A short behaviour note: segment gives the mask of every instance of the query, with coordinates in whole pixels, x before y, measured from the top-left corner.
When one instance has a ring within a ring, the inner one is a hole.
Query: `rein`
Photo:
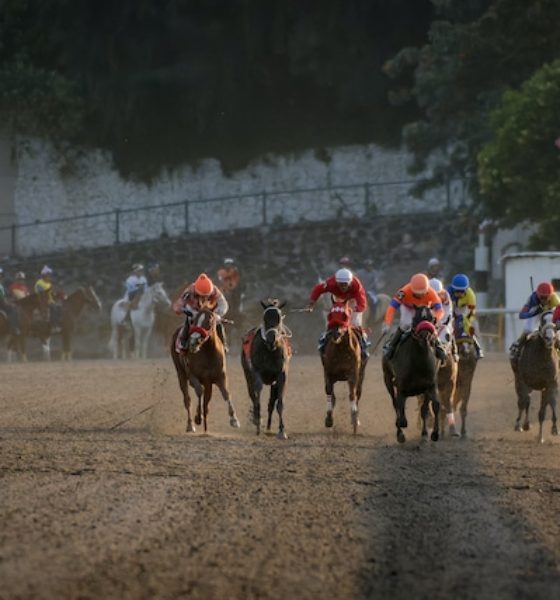
[[[192,335],[193,333],[197,333],[201,335],[201,337],[205,339],[209,336],[209,331],[197,325],[192,325],[189,330],[189,335]]]

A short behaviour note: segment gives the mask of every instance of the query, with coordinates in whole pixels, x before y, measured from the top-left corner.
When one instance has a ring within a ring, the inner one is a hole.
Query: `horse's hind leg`
[[[220,391],[224,400],[228,405],[228,413],[230,417],[230,424],[232,427],[239,428],[240,424],[236,414],[234,406],[231,400],[229,391],[227,385],[227,379],[224,373],[220,381],[216,382],[216,384]]]
[[[440,422],[439,418],[440,404],[435,386],[426,396],[430,399],[431,403],[432,410],[434,414],[434,426],[431,435],[431,441],[438,441],[439,437],[439,430]]]
[[[333,427],[334,422],[333,419],[333,412],[336,402],[336,398],[334,392],[334,387],[333,383],[330,378],[325,377],[325,390],[327,398],[326,405],[326,409],[325,426],[329,428]]]
[[[556,412],[557,396],[558,392],[557,388],[553,388],[550,393],[550,397],[549,402],[551,408],[552,414],[552,422],[551,435],[556,436],[558,435],[557,422]]]

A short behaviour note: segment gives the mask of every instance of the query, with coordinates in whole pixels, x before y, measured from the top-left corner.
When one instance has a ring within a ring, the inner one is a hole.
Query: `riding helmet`
[[[469,287],[470,283],[468,276],[460,273],[455,275],[452,280],[451,286],[454,290],[461,291],[465,291]]]

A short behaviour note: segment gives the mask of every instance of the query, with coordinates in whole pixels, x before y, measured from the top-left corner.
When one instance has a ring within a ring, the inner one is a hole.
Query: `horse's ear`
[[[283,301],[285,302],[281,302],[278,306],[279,310],[280,309],[284,308],[285,305],[286,307],[287,301]]]
[[[260,303],[263,309],[266,309],[268,307],[263,300],[260,300]]]

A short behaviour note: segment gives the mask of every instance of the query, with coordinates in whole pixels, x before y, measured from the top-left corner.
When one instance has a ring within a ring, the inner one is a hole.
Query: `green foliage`
[[[416,101],[423,112],[423,119],[409,124],[404,129],[405,142],[414,155],[413,172],[419,172],[428,166],[433,170],[433,176],[426,185],[440,184],[442,180],[457,177],[476,178],[478,152],[492,135],[488,115],[499,103],[505,89],[516,89],[543,64],[557,58],[560,45],[560,3],[556,0],[449,0],[434,1],[440,11],[440,17],[432,23],[429,33],[429,43],[421,48],[405,48],[385,65],[385,71],[389,76],[403,78],[408,72],[413,78],[408,92]]]
[[[560,148],[556,146],[556,140],[560,140],[560,59],[543,66],[518,90],[509,90],[504,93],[502,104],[491,114],[492,141],[486,144],[480,152],[478,159],[481,200],[487,214],[511,225],[526,220],[542,224],[535,242],[539,245],[558,244],[558,226],[560,222]]]
[[[110,150],[120,171],[147,179],[168,168],[210,156],[220,159],[229,172],[268,152],[282,152],[347,143],[375,142],[398,145],[402,123],[415,115],[415,108],[409,101],[396,108],[387,104],[388,83],[380,70],[385,59],[403,45],[420,43],[431,15],[429,0],[323,0],[319,3],[248,0],[13,0],[0,2],[0,119],[11,124],[13,130]]]

